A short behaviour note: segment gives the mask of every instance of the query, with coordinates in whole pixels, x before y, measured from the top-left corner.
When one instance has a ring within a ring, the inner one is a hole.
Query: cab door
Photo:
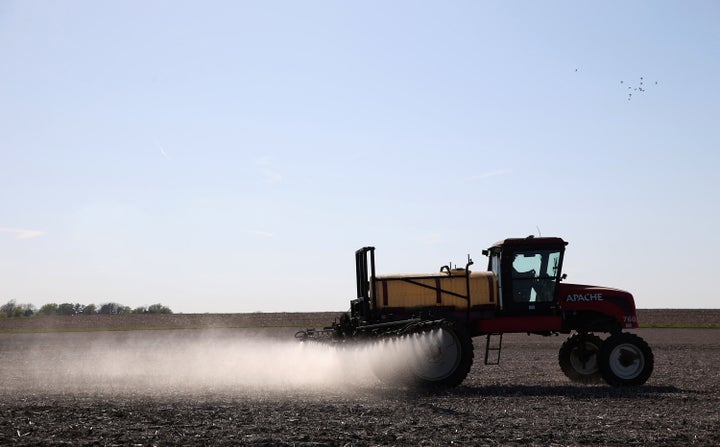
[[[519,248],[502,252],[503,314],[536,314],[545,315],[555,313],[557,306],[556,292],[561,268],[563,249],[549,249]]]

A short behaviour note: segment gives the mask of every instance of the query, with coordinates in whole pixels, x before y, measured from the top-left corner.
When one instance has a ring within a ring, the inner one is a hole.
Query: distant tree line
[[[49,303],[42,306],[38,309],[33,304],[18,304],[15,300],[11,300],[0,307],[0,318],[12,318],[42,316],[67,315],[73,316],[84,315],[104,314],[108,315],[131,314],[173,314],[170,308],[159,303],[148,306],[141,306],[134,309],[114,302],[104,303],[98,307],[94,304],[85,305],[78,303]]]

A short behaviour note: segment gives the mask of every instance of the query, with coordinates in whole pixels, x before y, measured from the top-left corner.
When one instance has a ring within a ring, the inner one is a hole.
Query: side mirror
[[[560,278],[560,281],[562,281],[566,279],[567,278],[567,274],[563,273]]]

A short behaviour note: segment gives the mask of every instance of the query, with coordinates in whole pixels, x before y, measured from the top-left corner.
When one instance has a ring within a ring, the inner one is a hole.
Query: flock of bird
[[[629,90],[627,99],[628,101],[632,100],[633,92],[641,93],[645,93],[647,84],[645,79],[641,76],[639,79],[639,83],[635,86],[629,85],[631,86],[627,86],[628,91]],[[622,79],[619,83],[624,85],[624,81]],[[654,85],[658,85],[658,81],[654,81]]]
[[[646,93],[646,88],[647,82],[643,76],[640,76],[638,82],[635,86],[629,85],[627,86],[627,90],[629,90],[627,100],[631,101],[633,96],[633,92],[642,93]],[[622,79],[619,83],[625,86],[625,83]],[[658,81],[654,81],[654,85],[658,85]],[[578,72],[578,68],[575,68],[574,72]]]

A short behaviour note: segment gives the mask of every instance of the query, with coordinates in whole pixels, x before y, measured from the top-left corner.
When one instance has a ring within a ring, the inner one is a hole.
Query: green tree
[[[104,303],[100,305],[100,307],[98,311],[99,314],[117,314],[120,306],[118,303],[109,302],[111,303]]]
[[[96,314],[98,313],[97,308],[95,304],[89,304],[84,307],[83,312],[84,315],[91,315]]]
[[[55,303],[48,303],[44,305],[39,309],[38,314],[46,316],[56,315],[58,312],[58,305]]]
[[[62,303],[58,306],[57,313],[60,315],[75,315],[75,308],[73,304],[71,303]]]
[[[172,314],[172,310],[168,307],[162,305],[162,304],[158,303],[156,304],[150,305],[147,309],[148,314],[149,313],[156,314]]]
[[[13,317],[15,313],[15,308],[17,307],[16,302],[15,300],[9,300],[8,302],[1,306],[0,307],[0,312],[4,312],[8,317]]]
[[[135,314],[142,314],[147,313],[147,308],[143,306],[141,306],[132,310],[132,313]]]
[[[15,317],[28,317],[32,316],[35,312],[35,306],[31,304],[18,304],[14,306],[12,316]]]
[[[33,316],[36,312],[36,307],[32,304],[26,304],[22,305],[24,309],[24,315],[25,317],[29,317]]]
[[[107,303],[101,304],[100,308],[98,311],[99,314],[112,314],[110,315],[119,314],[127,314],[132,312],[132,309],[128,306],[124,306],[118,303],[111,302]]]

